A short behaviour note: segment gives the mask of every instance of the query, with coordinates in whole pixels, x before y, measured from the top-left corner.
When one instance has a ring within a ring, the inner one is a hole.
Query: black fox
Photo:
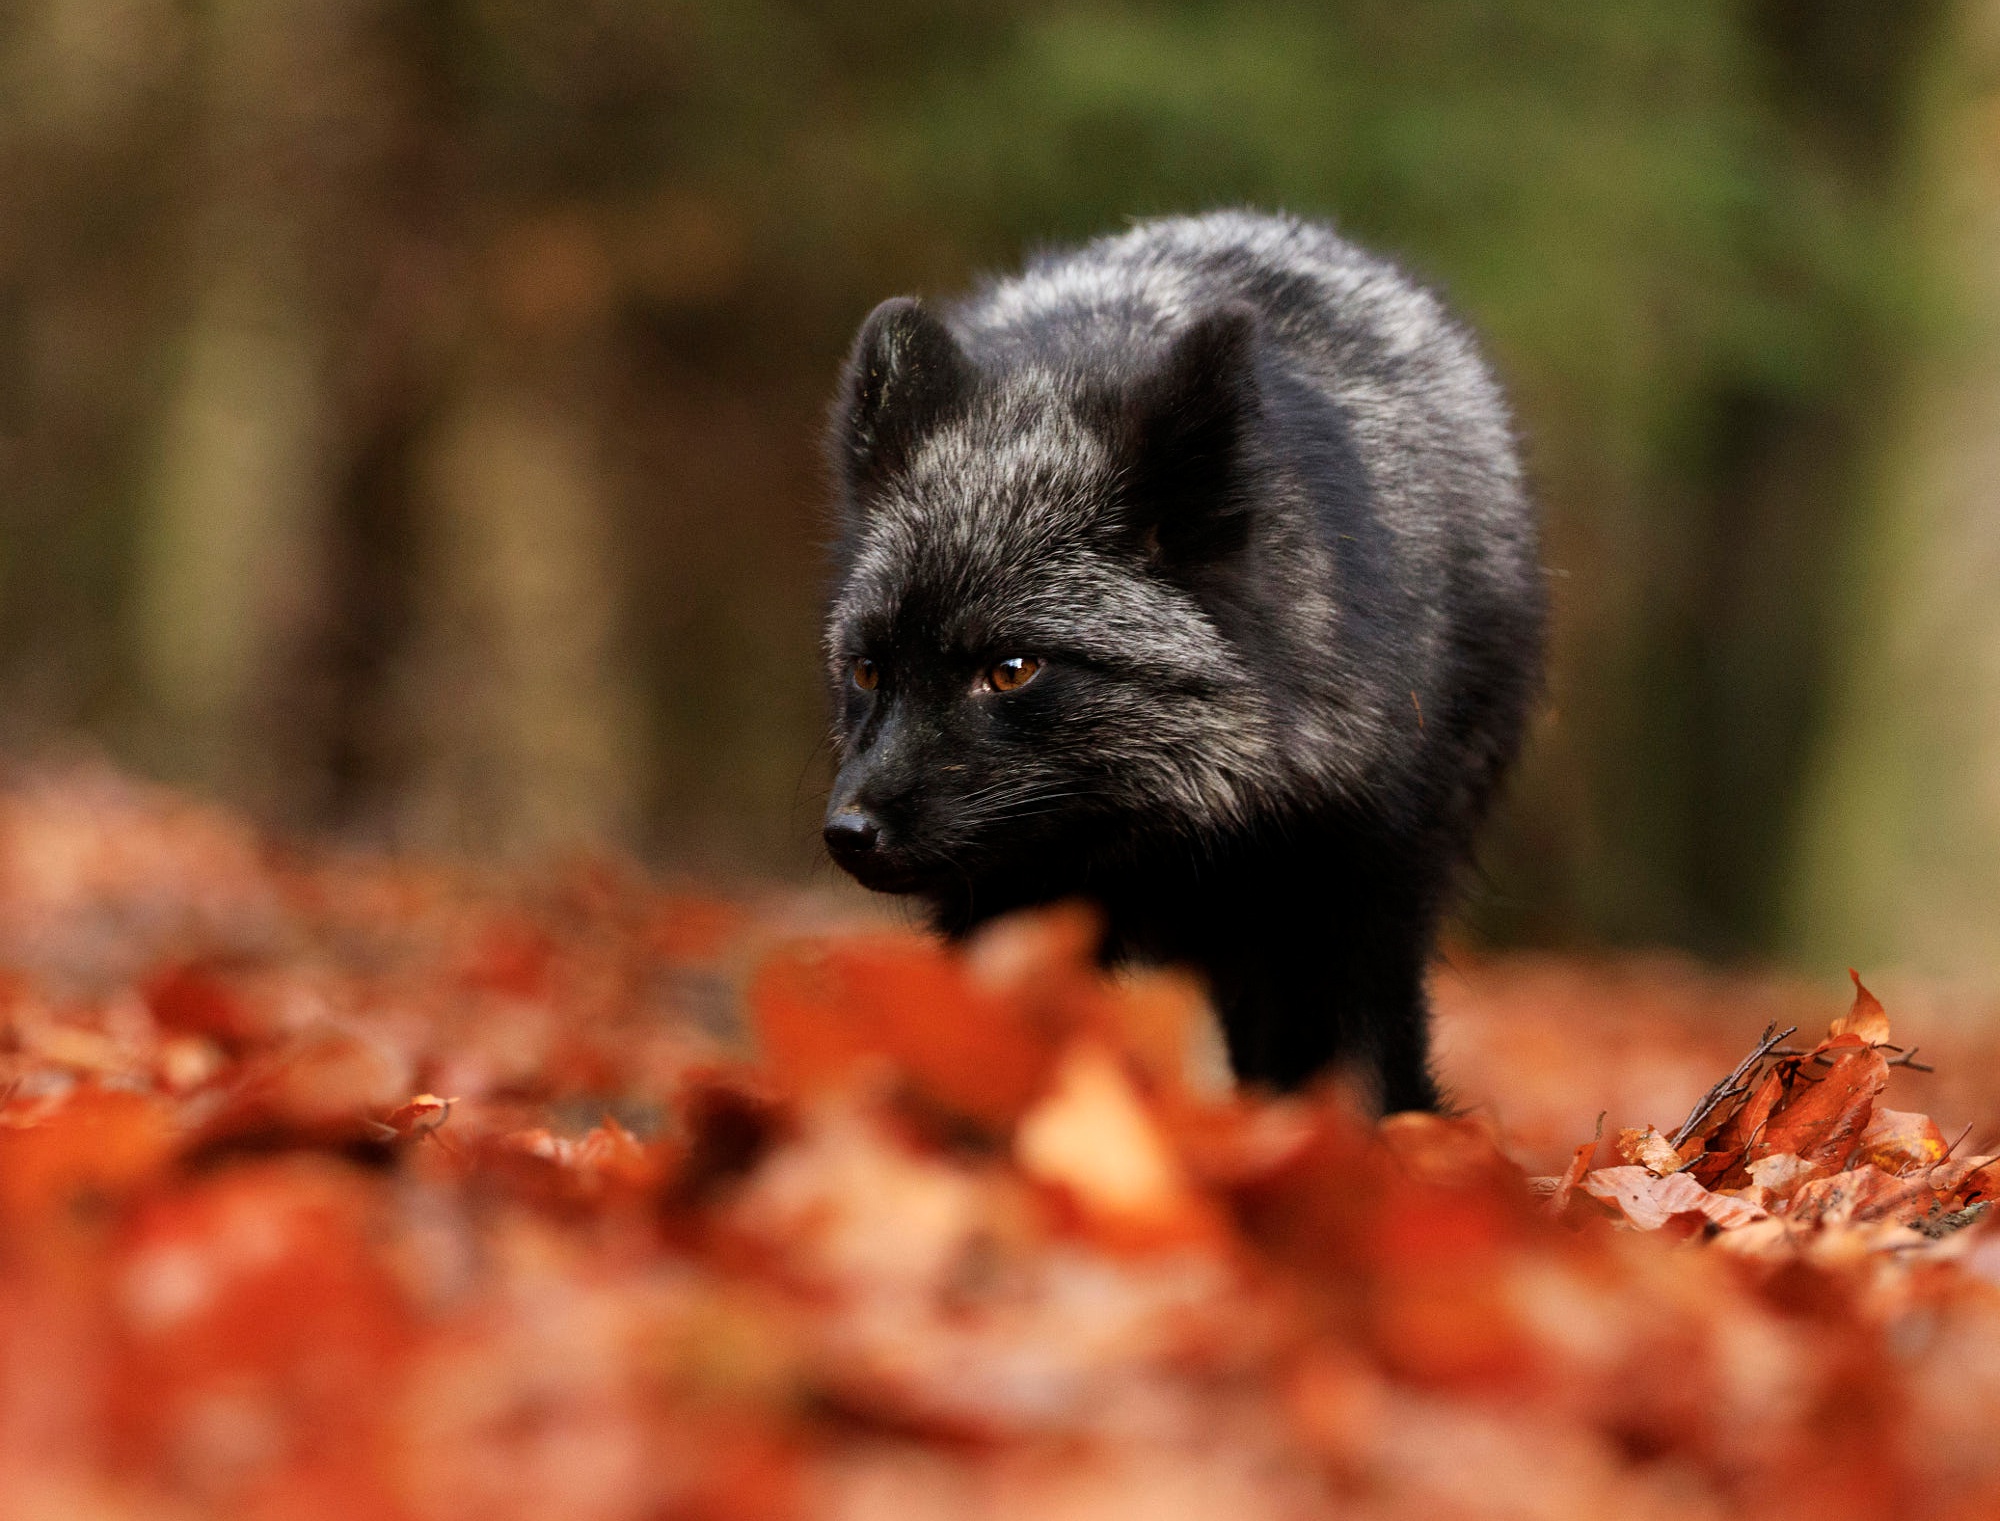
[[[1544,607],[1536,530],[1503,398],[1471,339],[1427,290],[1321,225],[1273,215],[1223,213],[1155,221],[1032,264],[940,313],[899,297],[869,315],[848,362],[830,439],[841,491],[836,590],[826,631],[839,763],[824,830],[829,853],[867,887],[921,897],[947,934],[1023,906],[1079,896],[1102,905],[1111,957],[1189,963],[1208,976],[1238,1078],[1290,1089],[1335,1066],[1366,1079],[1383,1109],[1435,1108],[1424,982],[1438,921],[1539,691]]]

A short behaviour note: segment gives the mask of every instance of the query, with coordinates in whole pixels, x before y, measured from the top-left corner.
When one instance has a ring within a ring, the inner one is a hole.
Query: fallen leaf
[[[1679,1171],[1684,1161],[1666,1137],[1653,1126],[1620,1130],[1616,1143],[1618,1153],[1626,1162],[1643,1166],[1653,1173],[1663,1176]]]
[[[0,1208],[24,1239],[31,1239],[70,1202],[95,1197],[116,1197],[141,1190],[160,1176],[181,1143],[170,1109],[150,1097],[83,1085],[47,1102],[0,1113]]]
[[[1857,972],[1850,968],[1849,974],[1855,989],[1855,998],[1849,1011],[1831,1022],[1828,1037],[1852,1036],[1869,1045],[1887,1044],[1891,1034],[1889,1020],[1881,1004],[1863,984]]]
[[[1050,1092],[1022,1118],[1015,1137],[1015,1155],[1026,1174],[1068,1190],[1090,1210],[1119,1221],[1147,1224],[1172,1222],[1183,1217],[1190,1205],[1183,1180],[1158,1126],[1152,1120],[1116,1057],[1093,1040],[1074,1043],[1059,1063]]]
[[[1933,1212],[1938,1198],[1928,1185],[1928,1177],[1900,1179],[1868,1163],[1802,1184],[1793,1195],[1786,1215],[1796,1221],[1835,1225],[1857,1222],[1907,1223]]]
[[[999,1129],[1010,1125],[1041,1090],[1056,1053],[1049,1033],[1035,1026],[1016,990],[983,988],[947,950],[915,936],[882,936],[786,946],[765,960],[752,984],[750,1000],[768,1065],[783,1086],[806,1095],[838,1088],[869,1062],[887,1062],[937,1105]]]
[[[1764,1217],[1765,1210],[1741,1198],[1712,1193],[1683,1172],[1661,1177],[1642,1166],[1630,1165],[1591,1172],[1582,1181],[1583,1190],[1617,1208],[1629,1223],[1641,1230],[1658,1230],[1676,1215],[1698,1213],[1721,1227],[1735,1226]]]
[[[1551,1215],[1560,1216],[1566,1211],[1573,1193],[1589,1170],[1598,1144],[1593,1140],[1577,1147],[1563,1173],[1552,1182],[1547,1202],[1547,1210]]]
[[[1723,1182],[1744,1165],[1749,1148],[1762,1138],[1766,1126],[1785,1093],[1784,1078],[1779,1070],[1771,1070],[1747,1098],[1711,1135],[1703,1152],[1687,1169],[1704,1186],[1714,1187]]]
[[[1888,1083],[1886,1059],[1874,1048],[1859,1048],[1836,1058],[1823,1077],[1812,1081],[1802,1069],[1791,1092],[1747,1150],[1749,1161],[1789,1151],[1827,1171],[1842,1168],[1857,1148],[1877,1098]]]
[[[458,1099],[423,1093],[385,1114],[379,1124],[391,1136],[420,1136],[432,1133],[445,1123]]]
[[[1747,1164],[1745,1170],[1753,1183],[1778,1198],[1787,1198],[1805,1182],[1821,1173],[1824,1169],[1789,1151],[1759,1158]]]
[[[1862,1133],[1857,1155],[1889,1173],[1901,1173],[1917,1167],[1928,1167],[1943,1162],[1947,1156],[1948,1145],[1940,1128],[1928,1115],[1877,1107]]]

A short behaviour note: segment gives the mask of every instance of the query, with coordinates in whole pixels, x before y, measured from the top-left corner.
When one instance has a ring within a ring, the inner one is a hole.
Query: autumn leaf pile
[[[41,1518],[575,1518],[666,1521],[1353,1517],[1979,1517],[2000,1513],[2000,1241],[1983,1217],[2000,1165],[1884,1099],[1905,1055],[1866,993],[1820,1037],[1740,1032],[1747,1060],[1696,1108],[1584,1143],[1559,1177],[1532,1180],[1480,1119],[1361,1121],[1336,1091],[1284,1102],[1234,1096],[1210,1076],[1196,991],[1166,975],[1107,982],[1089,970],[1090,923],[1066,913],[1001,925],[958,957],[905,933],[815,933],[797,908],[742,910],[667,892],[601,861],[524,877],[282,852],[216,813],[105,777],[17,785],[0,802],[0,1516]]]

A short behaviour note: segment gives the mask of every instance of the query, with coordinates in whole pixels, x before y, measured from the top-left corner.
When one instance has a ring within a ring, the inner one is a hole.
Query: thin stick
[[[1676,1151],[1727,1098],[1748,1089],[1747,1078],[1772,1049],[1797,1032],[1796,1024],[1779,1033],[1773,1023],[1767,1025],[1756,1048],[1738,1064],[1734,1070],[1711,1088],[1671,1138],[1669,1144]]]
[[[1895,1051],[1901,1054],[1884,1060],[1887,1067],[1902,1067],[1924,1073],[1935,1072],[1933,1065],[1915,1060],[1919,1048],[1913,1047],[1908,1050],[1886,1043],[1876,1043],[1870,1049]],[[1831,1066],[1859,1047],[1842,1048],[1839,1052],[1809,1051],[1801,1048],[1779,1047],[1768,1053],[1781,1058],[1798,1058],[1811,1055],[1818,1066]]]

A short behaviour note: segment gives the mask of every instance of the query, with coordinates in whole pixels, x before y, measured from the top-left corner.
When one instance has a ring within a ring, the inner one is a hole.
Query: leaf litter
[[[1951,1142],[1930,1116],[1885,1104],[1900,1057],[1888,1015],[1864,987],[1810,1045],[1775,1022],[1690,1111],[1563,1142],[1559,1176],[1530,1178],[1506,1129],[1482,1117],[1362,1119],[1336,1087],[1289,1100],[1230,1093],[1202,1077],[1200,995],[1173,975],[1099,976],[1089,916],[1066,910],[1000,924],[960,954],[906,933],[815,927],[782,903],[752,909],[661,889],[616,863],[582,861],[528,878],[279,850],[215,811],[101,774],[16,785],[0,811],[0,1514],[18,1517],[752,1520],[964,1517],[1961,1517],[2000,1512],[2000,1160]]]

